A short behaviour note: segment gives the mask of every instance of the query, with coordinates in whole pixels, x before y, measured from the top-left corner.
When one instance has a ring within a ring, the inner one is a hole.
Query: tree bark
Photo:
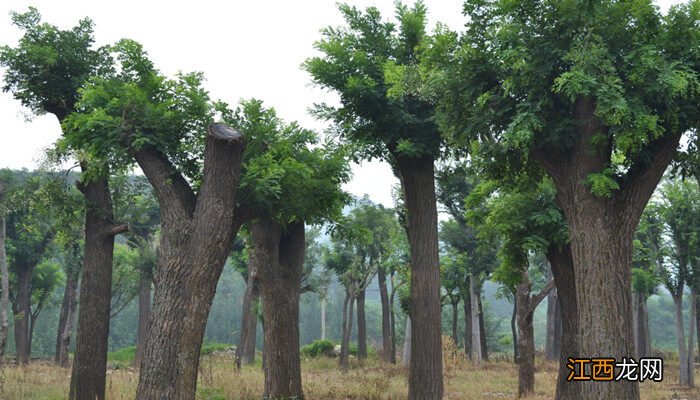
[[[6,220],[4,215],[0,215],[0,290],[2,291],[0,299],[0,363],[2,362],[2,358],[6,347],[9,327],[8,315],[9,299],[9,278],[6,251]],[[4,186],[0,185],[0,201],[4,194]]]
[[[469,293],[463,293],[464,312],[465,326],[464,339],[465,343],[464,345],[465,353],[470,360],[472,357],[472,346],[471,342],[472,338],[471,317],[471,297]]]
[[[205,143],[203,179],[199,193],[195,195],[188,183],[164,155],[152,147],[130,148],[130,152],[137,162],[153,187],[161,209],[161,240],[153,303],[137,391],[136,400],[191,400],[195,397],[200,351],[209,312],[218,281],[238,230],[244,220],[243,212],[235,209],[242,153],[246,143],[241,134],[221,124],[211,124]]]
[[[640,292],[633,292],[633,302],[634,308],[633,317],[636,353],[638,358],[647,357],[651,357],[651,347],[649,334],[648,321],[647,300],[645,295]]]
[[[686,341],[683,321],[682,308],[682,287],[677,294],[673,294],[674,306],[674,318],[676,326],[676,335],[678,347],[680,370],[679,381],[680,385],[687,386],[689,385],[688,353],[686,345]]]
[[[517,365],[518,359],[518,350],[519,348],[518,343],[517,320],[517,311],[518,305],[517,290],[515,294],[514,292],[514,297],[513,306],[510,324],[511,326],[511,331],[513,347],[514,354],[513,359]]]
[[[440,277],[437,226],[437,209],[435,189],[433,158],[427,157],[418,159],[397,157],[397,162],[404,191],[407,220],[407,230],[409,238],[411,267],[411,307],[412,325],[411,358],[409,377],[409,400],[427,400],[442,399],[443,393],[440,291]]]
[[[479,297],[477,288],[478,286],[478,279],[474,273],[470,273],[470,291],[472,310],[470,318],[471,318],[471,327],[472,337],[471,341],[472,345],[472,361],[475,365],[479,365],[482,360],[481,335],[480,328],[481,326],[479,316]]]
[[[110,312],[113,252],[114,244],[114,226],[112,201],[107,178],[80,183],[78,186],[86,200],[85,239],[82,276],[79,301],[80,305],[76,341],[76,349],[71,377],[69,396],[71,400],[103,400],[105,396],[106,372]]]
[[[561,309],[558,298],[557,290],[553,289],[549,294],[547,298],[547,325],[545,349],[545,355],[546,359],[551,361],[559,359],[561,339]],[[547,271],[548,280],[552,278],[551,267]]]
[[[456,304],[453,300],[451,304],[452,310],[452,338],[456,347],[458,347],[459,340],[457,330],[458,332],[458,301]]]
[[[138,368],[140,368],[144,353],[148,330],[148,326],[151,314],[151,308],[152,278],[151,273],[149,273],[142,271],[139,278],[139,292],[138,296],[139,310],[136,350],[134,364]]]
[[[480,288],[478,289],[479,295],[478,294],[479,317],[479,332],[480,336],[481,358],[484,362],[489,360],[487,344],[486,337],[486,333],[484,320],[484,316],[481,297]]]
[[[396,287],[393,280],[394,276],[392,272],[391,278],[392,286],[389,298],[390,327],[391,337],[391,363],[396,364],[397,345],[396,334],[396,324],[395,305],[395,301]]]
[[[412,335],[412,325],[411,321],[410,316],[407,316],[406,321],[404,340],[402,356],[402,365],[405,367],[409,367],[411,363]]]
[[[339,365],[342,371],[345,372],[349,369],[349,353],[350,339],[352,334],[353,318],[353,309],[355,298],[354,291],[350,288],[346,288],[346,295],[344,303],[342,327],[341,348],[339,358]]]
[[[695,329],[695,325],[691,322],[695,320],[697,312],[696,305],[697,292],[695,288],[691,286],[690,291],[690,306],[688,344],[687,350],[688,366],[688,386],[692,388],[694,385],[694,351]]]
[[[255,302],[259,296],[259,290],[257,280],[257,269],[256,264],[257,260],[254,254],[250,254],[248,261],[248,269],[246,283],[246,290],[244,296],[242,307],[241,332],[236,350],[236,366],[238,370],[244,365],[249,365],[255,362],[255,339],[257,328],[257,315]]]
[[[358,340],[357,347],[357,356],[359,359],[363,359],[367,358],[367,331],[366,327],[365,304],[365,289],[362,289],[358,294],[356,299],[357,303],[357,326],[358,330],[357,339]]]
[[[31,297],[30,282],[32,273],[34,269],[34,265],[17,265],[17,294],[13,305],[14,317],[14,327],[17,363],[20,365],[28,365],[30,354],[30,325],[31,303]]]
[[[77,304],[77,300],[79,276],[78,266],[72,265],[67,268],[66,283],[63,300],[61,308],[57,333],[55,357],[55,362],[58,366],[67,367],[69,363],[69,353],[71,334],[75,317],[75,313]]]
[[[253,221],[250,226],[256,263],[256,269],[263,306],[265,344],[264,363],[265,380],[263,398],[276,399],[303,399],[299,346],[299,306],[305,246],[304,222],[291,222],[285,230],[280,224],[270,219],[262,218]]]
[[[378,280],[381,304],[382,314],[382,360],[388,363],[392,363],[392,356],[393,348],[391,330],[391,320],[389,298],[386,279],[386,273],[384,269],[380,267],[378,270]]]

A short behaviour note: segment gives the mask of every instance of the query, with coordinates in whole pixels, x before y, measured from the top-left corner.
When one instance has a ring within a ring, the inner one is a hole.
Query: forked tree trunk
[[[143,358],[148,330],[148,326],[151,314],[151,294],[152,278],[151,273],[147,273],[142,271],[139,278],[139,293],[138,297],[139,311],[136,345],[137,344],[134,362],[134,365],[138,368],[140,368]]]
[[[126,226],[114,227],[112,201],[107,179],[100,179],[81,183],[77,186],[85,197],[86,207],[85,240],[82,275],[79,300],[80,304],[76,341],[76,349],[71,377],[69,396],[71,400],[103,400],[105,396],[106,372],[110,312],[113,252],[115,235],[126,231]]]
[[[397,162],[405,197],[405,206],[407,214],[407,230],[410,247],[411,273],[411,305],[412,327],[411,356],[408,398],[412,400],[431,400],[442,399],[443,393],[442,355],[441,335],[440,278],[437,227],[437,209],[435,188],[433,159],[429,157],[421,158],[405,158],[397,157]]]
[[[0,299],[0,363],[2,363],[2,358],[4,354],[7,343],[8,332],[9,328],[8,316],[9,298],[9,279],[6,252],[6,220],[4,215],[0,215],[0,290],[2,291]],[[4,193],[4,187],[0,183],[0,200],[2,200]]]
[[[484,319],[484,315],[481,296],[480,287],[478,291],[479,293],[479,299],[478,303],[479,307],[479,331],[480,337],[481,357],[483,361],[488,361],[489,359],[487,344],[487,339],[485,326]]]
[[[256,269],[263,307],[265,344],[264,361],[265,380],[263,398],[284,400],[303,399],[299,346],[299,306],[305,246],[304,222],[289,223],[285,230],[280,224],[270,219],[261,218],[253,221],[250,226],[253,243],[253,249],[256,259]]]
[[[391,320],[389,298],[386,279],[386,273],[384,269],[380,267],[378,270],[378,280],[381,304],[382,316],[382,350],[381,357],[384,362],[392,363],[392,356],[393,348],[391,330]]]
[[[472,353],[471,342],[472,338],[471,317],[471,298],[469,293],[463,293],[464,313],[465,324],[464,339],[464,347],[465,353],[468,358],[472,359]]]
[[[342,326],[341,348],[339,358],[339,364],[341,371],[346,372],[349,367],[349,353],[350,339],[352,334],[353,318],[353,308],[355,300],[355,296],[352,289],[346,289],[346,295],[344,303]]]
[[[470,283],[471,311],[471,329],[472,337],[471,341],[472,345],[472,361],[475,365],[479,365],[482,360],[481,335],[480,328],[481,326],[479,316],[479,308],[478,306],[479,302],[477,277],[474,273],[470,273]]]
[[[239,228],[244,220],[243,213],[235,210],[242,152],[246,144],[241,134],[221,124],[211,124],[207,135],[204,152],[204,166],[201,188],[196,196],[187,182],[164,155],[152,147],[130,148],[130,153],[136,160],[153,187],[161,209],[161,244],[155,280],[154,298],[136,396],[136,400],[193,400],[195,396],[200,352],[207,320],[217,283]]]
[[[246,289],[242,305],[241,332],[236,350],[236,366],[239,371],[242,365],[249,365],[253,363],[255,359],[255,339],[257,327],[257,315],[255,302],[259,296],[259,291],[257,281],[257,269],[256,264],[257,260],[252,250],[248,260],[248,269],[246,283]],[[252,343],[252,351],[250,349]]]
[[[410,316],[407,316],[406,321],[404,340],[402,355],[402,365],[405,367],[409,367],[411,363],[412,335],[412,325]]]
[[[538,160],[553,180],[557,190],[556,201],[566,217],[571,245],[575,284],[578,321],[578,350],[583,357],[591,357],[598,353],[618,360],[634,354],[631,295],[632,238],[644,208],[676,151],[682,133],[671,132],[647,145],[648,157],[629,168],[623,181],[618,182],[620,187],[608,196],[594,196],[588,183],[590,175],[600,173],[611,165],[613,136],[596,116],[596,100],[589,96],[579,96],[575,102],[573,113],[577,122],[571,145],[566,149],[545,145],[532,149],[532,156]],[[582,381],[572,399],[618,399],[639,400],[639,382],[625,381],[608,382]]]
[[[76,265],[69,265],[66,274],[66,283],[63,300],[61,308],[57,333],[55,357],[55,363],[62,367],[67,367],[69,362],[69,353],[71,334],[75,317],[75,313],[77,304],[77,296],[79,276],[79,267]]]
[[[30,354],[30,326],[31,300],[30,281],[34,266],[22,265],[17,265],[17,284],[18,290],[13,304],[14,318],[14,327],[17,363],[20,365],[28,365]]]
[[[358,294],[356,299],[357,303],[357,326],[358,330],[357,337],[357,357],[360,359],[365,359],[367,356],[367,331],[366,327],[365,304],[365,289],[362,289]]]

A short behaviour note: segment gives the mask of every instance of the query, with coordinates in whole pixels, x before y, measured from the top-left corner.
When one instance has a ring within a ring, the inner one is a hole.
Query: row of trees
[[[8,69],[3,87],[33,111],[54,113],[64,129],[57,154],[76,158],[82,170],[79,187],[85,201],[84,249],[76,352],[71,380],[71,399],[103,398],[115,236],[129,229],[115,210],[109,176],[138,165],[152,186],[160,209],[160,246],[153,299],[140,370],[137,399],[194,399],[201,342],[217,281],[240,228],[246,224],[251,240],[248,279],[258,284],[262,301],[266,347],[264,397],[303,398],[298,347],[298,305],[304,268],[305,224],[338,218],[346,197],[339,186],[348,179],[346,155],[356,160],[378,158],[389,162],[401,184],[402,224],[408,239],[410,342],[409,399],[440,399],[443,395],[440,319],[441,295],[437,197],[442,196],[462,238],[442,240],[453,256],[443,272],[467,271],[473,361],[482,359],[479,287],[493,257],[477,242],[499,237],[500,264],[492,273],[515,299],[520,395],[531,393],[534,379],[532,317],[535,307],[556,285],[562,320],[558,398],[640,398],[637,382],[565,382],[567,356],[624,358],[636,353],[632,315],[633,238],[647,202],[672,160],[686,173],[697,173],[698,71],[698,1],[674,7],[664,16],[649,2],[465,1],[466,31],[457,34],[441,26],[430,35],[426,29],[426,6],[397,4],[396,22],[385,21],[375,7],[363,11],[341,4],[345,26],[326,28],[316,46],[320,54],[303,63],[315,84],[340,94],[340,106],[318,105],[315,115],[333,122],[342,146],[329,143],[317,146],[315,133],[281,121],[258,101],[245,101],[235,110],[207,96],[200,73],[163,77],[137,42],[126,40],[95,50],[89,19],[66,31],[41,22],[36,9],[12,18],[26,33],[16,48],[2,47],[0,63]],[[339,273],[347,292],[344,344],[345,356],[354,300],[361,304],[366,283],[382,262],[368,238],[369,225],[339,224],[327,264]],[[435,192],[436,160],[471,160],[453,171],[455,184]],[[529,256],[542,253],[551,266],[552,278],[533,290]],[[463,276],[450,285],[464,299],[467,281]],[[689,151],[679,156],[678,143],[688,131]],[[467,169],[474,169],[479,179],[472,180]],[[229,125],[210,123],[216,117]]]

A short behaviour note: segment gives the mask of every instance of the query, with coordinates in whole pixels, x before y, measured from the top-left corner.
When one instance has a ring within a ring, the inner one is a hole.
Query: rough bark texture
[[[642,292],[633,292],[633,300],[634,310],[633,315],[636,353],[638,358],[647,357],[651,357],[651,341],[648,323],[648,319],[647,298]]]
[[[367,330],[366,326],[365,305],[365,289],[361,289],[363,290],[359,291],[356,299],[357,303],[357,327],[358,331],[357,336],[357,354],[358,358],[363,359],[367,357]]]
[[[573,260],[578,318],[578,334],[585,339],[578,342],[581,355],[592,358],[597,355],[619,359],[632,356],[635,352],[631,317],[631,281],[632,237],[644,208],[675,152],[681,135],[672,132],[646,145],[649,156],[635,162],[627,171],[625,180],[619,182],[619,189],[607,196],[595,196],[587,183],[590,175],[601,172],[610,165],[613,143],[607,127],[603,126],[595,115],[596,104],[593,98],[582,96],[576,100],[574,112],[578,122],[571,146],[566,149],[544,146],[533,150],[533,155],[542,165],[553,180],[557,189],[556,200],[567,219]],[[631,381],[609,382],[586,381],[579,385],[578,399],[639,399],[639,384]],[[608,138],[597,142],[595,138]]]
[[[378,280],[382,314],[382,350],[381,357],[384,362],[391,363],[393,359],[392,357],[393,347],[391,331],[391,320],[389,298],[386,279],[386,273],[381,266],[378,270]]]
[[[305,246],[304,224],[297,222],[288,224],[286,232],[280,224],[270,219],[255,219],[251,224],[251,233],[253,240],[253,251],[257,259],[256,266],[263,307],[265,344],[264,361],[265,380],[263,398],[268,399],[290,399],[300,400],[304,398],[302,389],[299,346],[299,305]]]
[[[55,357],[55,363],[62,367],[67,367],[69,363],[69,352],[71,335],[77,303],[79,274],[76,267],[76,271],[68,271],[66,278],[66,283],[63,300],[61,308],[57,333]]]
[[[471,340],[472,340],[471,323],[471,296],[467,293],[463,294],[464,312],[465,326],[464,339],[465,343],[464,344],[465,354],[471,359],[472,355]]]
[[[547,325],[545,349],[545,356],[547,360],[557,360],[561,351],[561,323],[561,307],[558,299],[557,290],[553,289],[549,294],[547,298]],[[550,279],[552,278],[551,269],[549,269],[547,274]]]
[[[257,316],[255,303],[259,297],[259,289],[257,281],[257,268],[256,264],[257,260],[254,254],[249,254],[248,269],[246,283],[246,290],[244,296],[242,307],[241,332],[236,350],[236,366],[239,371],[242,365],[248,365],[254,363],[255,359],[255,342],[257,330]]]
[[[146,273],[142,271],[139,278],[139,292],[138,297],[139,311],[136,346],[134,365],[138,368],[140,368],[144,353],[148,330],[148,326],[151,314],[151,309],[152,277],[150,273]]]
[[[0,290],[2,291],[0,299],[0,363],[2,362],[2,358],[6,347],[9,327],[8,318],[9,296],[9,279],[6,252],[5,248],[6,242],[6,220],[4,215],[0,215]],[[0,201],[4,195],[2,184],[0,184]]]
[[[151,147],[130,148],[130,152],[136,160],[153,187],[161,209],[161,244],[156,274],[153,304],[139,380],[136,400],[191,400],[195,397],[200,351],[207,320],[219,277],[233,244],[233,240],[244,219],[239,212],[234,216],[235,196],[238,187],[241,157],[245,144],[242,135],[220,124],[211,124],[205,145],[203,177],[200,192],[196,196],[188,183],[163,154]]]
[[[69,396],[71,400],[103,400],[105,396],[106,370],[110,312],[113,252],[114,246],[114,235],[112,231],[114,227],[112,201],[107,179],[100,179],[78,185],[86,200],[85,245],[80,293],[80,306],[76,339],[76,349],[71,377]]]
[[[477,291],[478,284],[476,275],[472,273],[470,275],[470,279],[469,286],[470,284],[471,312],[470,318],[471,320],[471,333],[472,337],[471,341],[472,345],[472,362],[477,365],[481,363],[482,359],[481,338],[479,314],[479,310],[478,305],[479,301],[478,290]]]
[[[413,158],[408,159],[400,158],[397,161],[404,193],[408,235],[410,247],[411,275],[411,311],[412,323],[411,358],[409,380],[409,400],[425,400],[442,399],[443,389],[441,332],[440,279],[437,226],[437,209],[435,188],[433,159],[427,157],[419,159]]]
[[[412,327],[411,318],[407,316],[406,321],[404,340],[402,355],[402,365],[405,367],[409,367],[411,363],[412,335]]]

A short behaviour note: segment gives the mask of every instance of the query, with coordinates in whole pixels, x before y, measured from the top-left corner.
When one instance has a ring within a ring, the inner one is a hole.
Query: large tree
[[[428,37],[425,30],[427,9],[420,1],[411,8],[397,2],[396,23],[383,21],[379,11],[372,6],[364,12],[348,5],[339,6],[347,25],[338,28],[329,27],[322,31],[323,38],[314,45],[323,55],[306,60],[304,68],[311,73],[315,84],[339,93],[341,106],[337,108],[326,106],[319,107],[318,114],[334,121],[341,135],[356,144],[358,158],[380,158],[390,162],[401,182],[407,213],[407,229],[411,251],[412,345],[409,384],[409,399],[441,399],[443,392],[440,321],[440,279],[437,228],[437,214],[434,175],[434,161],[441,156],[442,139],[433,118],[434,106],[410,93],[389,93],[389,83],[398,72],[415,67],[420,52]]]
[[[469,21],[461,43],[435,78],[447,83],[440,92],[446,132],[451,137],[496,144],[503,158],[529,157],[537,161],[552,179],[557,190],[556,200],[568,223],[575,283],[578,347],[575,353],[585,357],[605,356],[620,359],[634,355],[631,300],[632,239],[641,213],[674,154],[682,134],[698,125],[698,22],[700,12],[697,1],[674,7],[665,16],[649,1],[492,1],[466,1],[465,8]],[[638,382],[576,382],[574,398],[639,398]]]

